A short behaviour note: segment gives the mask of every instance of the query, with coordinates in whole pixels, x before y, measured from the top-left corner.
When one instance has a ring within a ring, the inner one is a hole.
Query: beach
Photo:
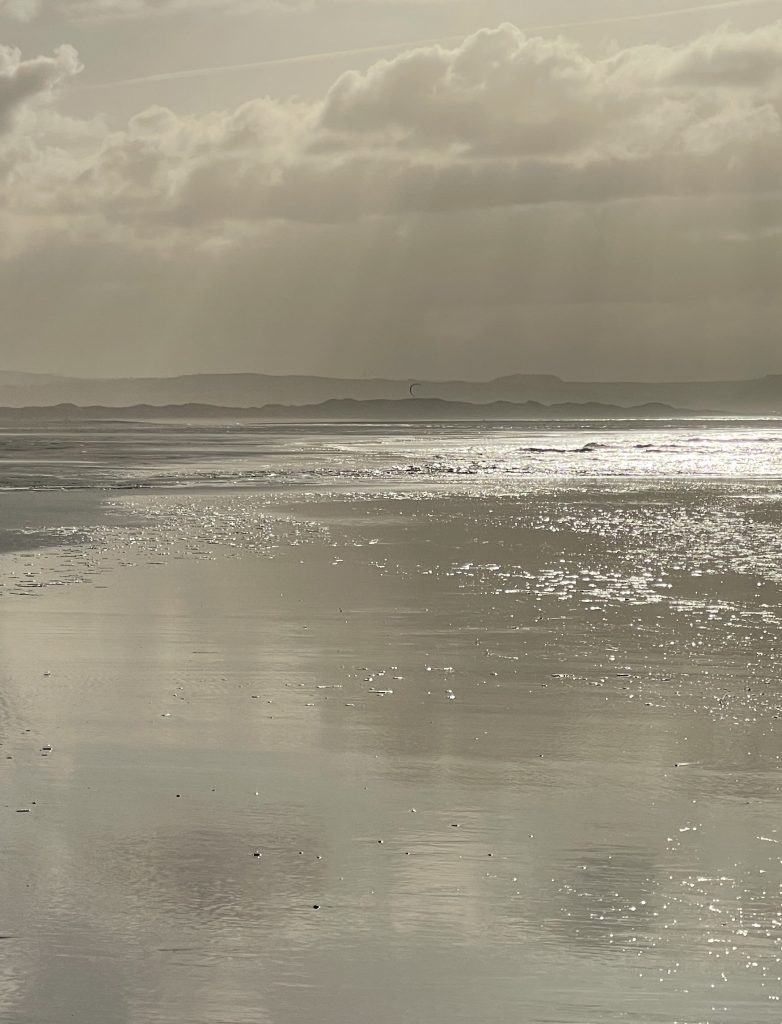
[[[778,0],[498,0],[0,0],[0,1024],[782,1024],[782,3]]]
[[[269,441],[265,466],[247,466],[249,447],[219,437],[195,469],[140,442],[116,486],[108,487],[99,457],[71,473],[86,486],[54,489],[42,468],[38,488],[3,492],[0,610],[0,813],[0,1017],[9,1024],[44,1022],[379,1022],[773,1022],[780,1015],[779,636],[782,590],[778,433],[746,426],[769,464],[730,443],[720,464],[705,433],[712,473],[692,473],[694,456],[676,433],[619,439],[615,428],[568,429],[554,445],[549,436],[431,434],[414,439],[300,432],[291,451]],[[638,465],[645,444],[657,451],[653,472]]]

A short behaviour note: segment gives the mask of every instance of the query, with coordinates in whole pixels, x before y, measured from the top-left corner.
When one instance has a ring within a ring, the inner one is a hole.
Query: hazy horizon
[[[439,384],[459,383],[478,384],[487,384],[514,377],[525,377],[556,378],[564,383],[587,384],[701,384],[738,383],[782,376],[782,371],[743,377],[715,377],[686,378],[658,376],[654,377],[623,378],[593,377],[569,377],[559,374],[512,372],[495,376],[478,377],[429,377],[364,375],[353,377],[339,375],[299,373],[267,373],[257,370],[192,371],[154,375],[143,374],[115,376],[80,374],[49,374],[42,371],[21,370],[7,370],[0,367],[0,377],[48,377],[56,379],[91,382],[114,381],[172,380],[191,377],[248,377],[252,376],[317,378],[327,380],[369,381],[374,379],[405,384],[416,382]]]

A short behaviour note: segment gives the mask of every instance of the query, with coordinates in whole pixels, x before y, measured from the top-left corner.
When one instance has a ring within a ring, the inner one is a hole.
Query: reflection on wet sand
[[[0,876],[0,1008],[9,1024],[58,1019],[143,1022],[438,1021],[778,1021],[780,986],[779,696],[776,675],[780,607],[779,542],[772,485],[634,488],[626,483],[488,496],[464,492],[329,496],[186,495],[128,500],[126,515],[140,552],[135,567],[100,554],[103,585],[46,589],[35,602],[6,599],[0,624],[0,705],[5,824]],[[160,564],[151,566],[141,531],[152,521]],[[203,536],[215,522],[223,532],[204,557]]]

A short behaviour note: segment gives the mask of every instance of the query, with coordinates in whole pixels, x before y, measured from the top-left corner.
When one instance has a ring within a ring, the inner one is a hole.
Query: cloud
[[[452,146],[460,153],[484,156],[569,153],[573,158],[599,152],[630,156],[665,149],[686,150],[690,129],[716,118],[726,125],[732,113],[774,112],[782,94],[782,26],[781,22],[755,32],[743,33],[723,28],[678,49],[655,46],[633,47],[601,60],[588,57],[577,45],[562,38],[548,39],[526,35],[511,24],[475,33],[454,50],[431,46],[380,62],[365,73],[350,72],[342,76],[326,96],[320,126],[346,138],[425,148]]]
[[[712,87],[723,91],[758,90],[778,99],[782,82],[782,64],[779,57],[782,52],[782,20],[749,33],[738,33],[725,26],[715,32],[701,38],[680,52],[671,54],[666,72],[669,78],[685,87]]]
[[[489,209],[550,203],[604,203],[654,197],[755,196],[780,193],[782,160],[782,21],[750,33],[723,28],[681,47],[639,46],[595,59],[570,40],[529,36],[510,24],[475,33],[453,49],[431,44],[379,62],[365,72],[342,74],[320,102],[304,104],[257,99],[231,111],[186,118],[160,107],[138,114],[123,130],[105,134],[96,146],[75,152],[40,144],[46,159],[27,158],[19,200],[23,206],[25,188],[56,212],[97,216],[145,233],[166,223],[171,229],[221,231],[220,224],[286,220],[317,223],[346,222],[369,216]],[[45,81],[61,73],[43,58],[29,63]]]
[[[52,56],[42,56],[25,60],[18,49],[0,45],[0,133],[10,130],[15,115],[23,105],[37,100],[51,98],[54,91],[64,80],[79,73],[82,69],[77,53],[73,47],[66,45],[60,46]]]
[[[750,33],[723,27],[679,47],[641,46],[594,57],[566,38],[543,39],[506,25],[476,33],[453,47],[426,45],[339,78],[318,102],[284,102],[260,97],[231,110],[186,117],[160,106],[141,111],[118,129],[60,116],[47,99],[79,63],[73,54],[52,71],[52,58],[6,58],[7,67],[44,66],[23,98],[7,103],[7,125],[0,141],[0,302],[7,331],[41,350],[41,365],[53,366],[59,346],[82,352],[85,367],[106,348],[126,353],[129,372],[137,353],[162,373],[223,358],[236,367],[351,371],[435,373],[445,357],[467,374],[511,370],[521,338],[539,368],[590,375],[641,366],[641,355],[622,363],[623,346],[658,360],[661,345],[690,374],[707,352],[719,349],[721,373],[734,373],[731,339],[741,336],[760,370],[778,352],[779,271],[782,254],[782,27],[776,23]],[[50,301],[31,303],[32,286]],[[371,338],[372,364],[360,361]]]
[[[104,232],[85,235],[76,246],[65,226],[7,262],[0,277],[0,301],[4,330],[26,354],[26,365],[104,373],[182,372],[187,369],[257,369],[269,372],[365,373],[484,376],[528,368],[586,377],[649,374],[683,375],[760,373],[778,364],[781,305],[778,284],[782,237],[757,239],[753,229],[772,220],[774,207],[712,200],[699,205],[650,201],[628,207],[591,205],[554,211],[545,207],[343,224],[321,225],[275,222],[248,236],[225,236],[209,247],[184,237],[167,247],[138,248]]]

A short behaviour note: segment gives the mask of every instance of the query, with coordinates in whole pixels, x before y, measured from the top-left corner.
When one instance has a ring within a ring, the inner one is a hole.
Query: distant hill
[[[628,408],[598,403],[567,403],[547,405],[536,402],[515,403],[497,402],[478,404],[430,399],[407,398],[398,400],[357,401],[352,399],[333,400],[304,406],[270,405],[259,408],[224,407],[202,404],[156,406],[145,404],[125,407],[60,405],[44,407],[0,408],[0,422],[147,421],[175,420],[182,421],[206,420],[233,421],[243,420],[296,421],[300,420],[371,422],[546,420],[555,419],[665,419],[681,417],[697,418],[705,414],[653,402]]]
[[[31,373],[4,371],[0,371],[0,387],[21,388],[32,388],[50,385],[63,385],[73,379],[54,375],[48,375]]]
[[[282,406],[308,406],[334,400],[373,401],[396,401],[408,399],[411,385],[417,400],[489,404],[497,402],[546,404],[595,403],[628,408],[654,403],[697,411],[716,409],[738,414],[782,415],[782,375],[772,375],[752,380],[668,383],[567,381],[552,375],[519,374],[482,382],[331,378],[311,376],[276,376],[260,374],[206,374],[161,378],[97,379],[93,380],[0,372],[0,406],[20,407],[69,405],[126,408],[135,406],[210,405],[225,408],[257,409],[272,404]]]

